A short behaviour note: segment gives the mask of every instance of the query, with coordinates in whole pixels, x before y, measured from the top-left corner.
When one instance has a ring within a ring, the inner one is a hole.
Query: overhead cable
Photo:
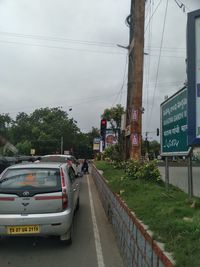
[[[169,0],[166,0],[166,3],[165,12],[163,26],[161,40],[159,54],[157,69],[156,76],[155,86],[153,92],[153,99],[150,112],[149,114],[150,114],[148,122],[150,123],[153,109],[154,107],[155,95],[157,87],[158,78],[160,65],[161,57],[162,48],[164,37],[165,28],[167,15]]]

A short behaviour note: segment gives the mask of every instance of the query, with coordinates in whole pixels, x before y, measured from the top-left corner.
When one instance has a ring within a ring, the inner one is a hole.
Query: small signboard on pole
[[[101,138],[94,138],[93,141],[93,150],[96,151],[100,151],[100,144]]]

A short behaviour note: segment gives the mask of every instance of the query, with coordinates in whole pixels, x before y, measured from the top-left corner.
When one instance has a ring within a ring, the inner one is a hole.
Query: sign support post
[[[168,158],[166,155],[165,160],[165,185],[167,192],[169,189],[169,165]]]
[[[188,158],[188,192],[189,198],[190,200],[193,196],[193,179],[192,164],[192,153],[193,152],[189,153]]]

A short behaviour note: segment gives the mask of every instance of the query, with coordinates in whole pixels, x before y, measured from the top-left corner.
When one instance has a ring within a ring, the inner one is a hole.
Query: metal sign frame
[[[193,146],[200,146],[200,10],[195,11],[188,14],[187,33],[187,64],[188,86],[188,145]]]

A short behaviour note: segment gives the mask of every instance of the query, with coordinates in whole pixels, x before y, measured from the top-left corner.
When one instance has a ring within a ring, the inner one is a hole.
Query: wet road
[[[9,266],[18,267],[79,267],[124,267],[111,226],[106,217],[101,204],[94,184],[89,174],[83,178],[79,178],[81,188],[80,197],[80,208],[75,217],[74,228],[74,236],[72,245],[67,247],[60,243],[59,239],[55,238],[16,237],[5,238],[0,241],[0,267],[5,267]]]

